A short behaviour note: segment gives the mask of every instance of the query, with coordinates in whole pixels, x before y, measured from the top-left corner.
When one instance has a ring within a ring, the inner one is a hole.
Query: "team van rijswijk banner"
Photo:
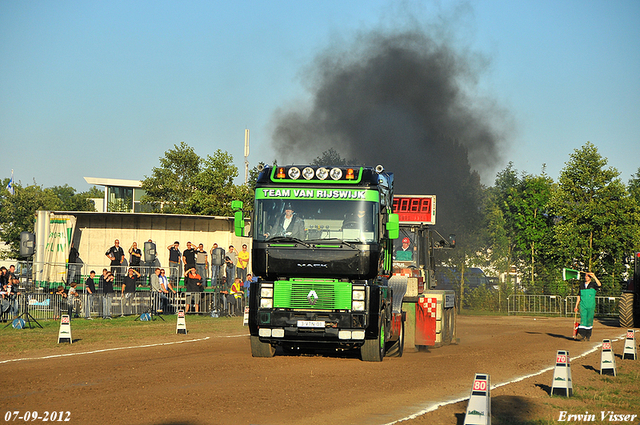
[[[260,188],[256,190],[256,199],[294,199],[317,200],[373,201],[374,202],[379,202],[379,192],[376,190],[350,189],[325,189],[315,188],[311,189],[307,188]]]

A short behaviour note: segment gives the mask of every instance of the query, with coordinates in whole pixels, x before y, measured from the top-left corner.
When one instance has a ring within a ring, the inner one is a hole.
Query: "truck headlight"
[[[363,290],[353,290],[352,293],[352,299],[355,300],[359,300],[364,301],[365,299],[365,291]]]
[[[357,311],[364,311],[365,309],[365,302],[363,301],[354,301],[356,300],[352,301],[352,310]]]
[[[274,289],[273,284],[262,284],[260,290],[260,308],[273,308],[273,299]]]

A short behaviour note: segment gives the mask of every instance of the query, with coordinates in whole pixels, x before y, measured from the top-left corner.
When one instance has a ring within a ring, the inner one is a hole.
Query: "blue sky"
[[[165,151],[185,140],[201,157],[221,149],[231,153],[240,171],[243,166],[244,128],[251,129],[250,164],[277,159],[271,144],[274,113],[309,100],[304,75],[318,53],[338,40],[351,40],[360,32],[379,28],[400,29],[409,22],[431,28],[445,22],[442,28],[458,49],[482,56],[487,64],[479,79],[475,95],[489,99],[510,116],[513,128],[494,170],[483,173],[483,183],[492,185],[496,173],[512,161],[518,170],[538,174],[545,163],[547,173],[556,180],[572,152],[591,140],[627,182],[640,166],[640,2],[636,0],[596,1],[546,1],[394,2],[373,0],[275,1],[19,1],[0,1],[0,147],[3,153],[0,179],[14,175],[24,186],[34,181],[45,187],[68,184],[81,192],[89,188],[82,176],[131,179],[141,179],[151,171]],[[288,158],[286,162],[312,160],[308,158]]]

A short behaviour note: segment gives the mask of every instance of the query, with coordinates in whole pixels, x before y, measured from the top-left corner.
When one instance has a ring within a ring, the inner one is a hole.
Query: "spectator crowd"
[[[238,252],[232,244],[226,251],[216,243],[207,251],[202,243],[197,244],[187,241],[185,250],[181,252],[179,240],[168,246],[168,270],[162,267],[157,255],[155,243],[150,239],[140,247],[134,240],[126,253],[117,238],[113,245],[105,251],[109,264],[98,277],[93,269],[82,283],[82,272],[83,264],[74,243],[70,247],[66,276],[66,285],[59,285],[54,292],[60,310],[56,317],[63,313],[75,318],[92,319],[92,313],[100,313],[104,319],[111,319],[114,300],[120,299],[120,315],[133,314],[133,301],[136,296],[142,296],[135,290],[140,286],[147,286],[153,299],[153,312],[158,313],[170,313],[176,294],[184,293],[184,311],[199,313],[205,289],[216,295],[216,306],[220,314],[239,314],[247,296],[252,276],[249,272],[250,254],[245,243]],[[0,290],[1,314],[15,317],[18,313],[19,280],[15,277],[15,266],[0,267]],[[178,291],[179,286],[184,290]]]

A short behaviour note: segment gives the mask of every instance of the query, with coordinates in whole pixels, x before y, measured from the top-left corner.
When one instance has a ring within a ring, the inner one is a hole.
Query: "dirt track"
[[[460,316],[458,322],[460,344],[434,349],[428,352],[406,352],[402,358],[387,358],[381,363],[364,363],[354,356],[339,357],[331,354],[291,356],[280,353],[273,359],[251,358],[247,330],[239,325],[234,336],[210,333],[206,335],[168,335],[160,341],[140,341],[145,343],[201,340],[193,342],[13,362],[0,365],[0,415],[8,410],[71,411],[71,423],[185,424],[382,424],[406,417],[438,402],[468,396],[474,372],[489,373],[493,385],[553,366],[557,349],[566,349],[574,358],[606,338],[616,338],[624,333],[620,328],[596,323],[591,344],[570,340],[572,318],[490,317]],[[419,418],[408,422],[427,423]]]

